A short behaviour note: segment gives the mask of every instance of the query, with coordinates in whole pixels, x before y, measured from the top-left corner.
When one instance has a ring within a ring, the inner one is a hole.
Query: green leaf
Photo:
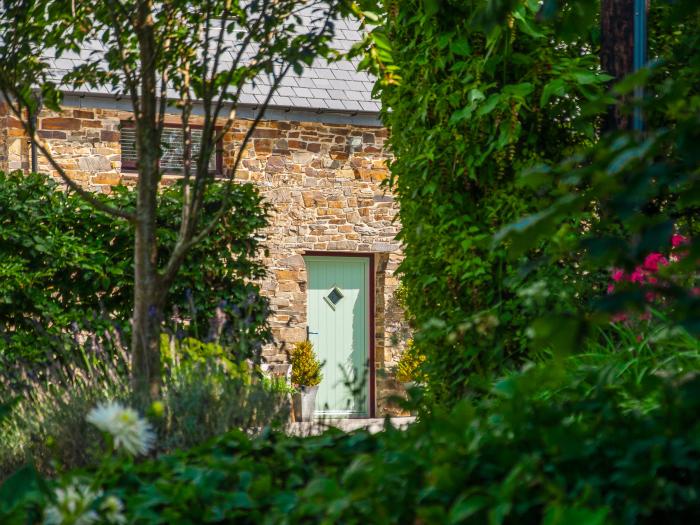
[[[460,38],[450,42],[450,51],[457,55],[462,56],[469,56],[471,53],[471,48],[467,39],[465,38]]]
[[[476,495],[458,501],[451,507],[448,519],[450,524],[458,524],[469,518],[487,506],[488,500],[485,496]]]
[[[587,85],[597,83],[601,83],[604,81],[606,76],[608,80],[612,78],[608,75],[603,75],[596,72],[590,71],[586,71],[584,72],[574,72],[570,75],[574,80],[576,82],[583,85]]]
[[[450,125],[454,125],[459,123],[470,118],[473,112],[471,105],[470,105],[456,111],[450,116],[449,123]]]
[[[18,506],[24,503],[26,499],[33,495],[35,496],[40,484],[40,478],[33,465],[28,464],[20,468],[4,481],[0,487],[0,509],[2,512],[9,513]]]
[[[542,94],[540,98],[540,107],[544,107],[549,101],[552,96],[558,96],[560,97],[564,95],[566,91],[566,83],[562,78],[557,78],[552,80],[545,85],[542,91]]]
[[[609,512],[608,508],[591,509],[574,507],[566,507],[557,505],[548,508],[541,525],[603,525],[607,523],[607,519]]]
[[[476,112],[476,113],[480,118],[492,112],[501,100],[501,96],[498,94],[491,94],[488,98],[484,104],[480,105]]]
[[[231,507],[234,508],[247,509],[251,509],[255,507],[255,503],[247,493],[239,491],[234,491],[230,496]]]
[[[506,95],[510,95],[511,97],[524,98],[528,95],[533,92],[534,88],[533,84],[529,82],[514,84],[508,85],[503,88],[503,93]]]
[[[514,11],[513,16],[517,22],[518,28],[524,33],[534,38],[544,38],[547,36],[543,32],[536,30],[527,18],[523,14],[522,8]]]

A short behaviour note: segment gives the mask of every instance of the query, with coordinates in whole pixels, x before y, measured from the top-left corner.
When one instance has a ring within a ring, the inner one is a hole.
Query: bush
[[[397,381],[402,382],[423,382],[424,376],[421,367],[425,360],[425,356],[419,352],[418,348],[414,344],[411,338],[406,343],[405,349],[402,353],[396,366],[395,375]]]
[[[88,411],[100,403],[115,401],[134,406],[142,413],[148,413],[156,426],[158,433],[158,446],[154,452],[161,453],[194,446],[234,428],[241,428],[253,432],[267,425],[282,425],[289,420],[290,407],[287,387],[265,378],[246,361],[236,362],[228,358],[234,351],[213,343],[203,343],[190,339],[183,345],[189,351],[180,353],[181,345],[174,345],[177,353],[171,354],[164,367],[164,382],[160,400],[157,406],[140,406],[131,391],[128,372],[129,362],[125,353],[102,354],[95,366],[86,367],[81,363],[50,368],[33,377],[24,377],[24,381],[14,383],[0,375],[3,399],[16,399],[15,404],[0,424],[0,480],[29,460],[41,472],[54,475],[69,469],[91,465],[101,456],[101,440],[98,432],[84,420]]]
[[[492,247],[492,237],[500,228],[526,214],[535,213],[552,202],[549,193],[520,185],[516,175],[536,162],[556,163],[579,146],[596,140],[594,117],[579,118],[586,100],[603,93],[608,77],[600,73],[592,34],[585,23],[574,39],[566,39],[538,21],[538,2],[509,2],[496,11],[500,14],[512,7],[506,19],[492,23],[494,3],[486,0],[433,2],[395,1],[383,32],[387,38],[379,53],[391,46],[391,63],[381,70],[398,73],[381,84],[384,123],[390,128],[390,144],[396,159],[391,164],[391,182],[400,204],[401,234],[406,256],[400,267],[410,316],[415,320],[415,343],[427,357],[426,368],[431,390],[441,401],[456,402],[486,376],[495,376],[527,359],[528,328],[540,313],[550,315],[571,310],[573,304],[602,289],[598,273],[577,273],[574,257],[543,266],[541,242],[528,254],[526,269],[506,258],[507,246]],[[577,236],[586,216],[564,225],[550,240],[565,245]]]
[[[293,385],[300,386],[311,387],[319,385],[322,379],[322,375],[321,371],[322,365],[318,360],[314,352],[312,343],[309,340],[296,343],[291,351],[290,360],[292,368],[292,375],[291,380]]]
[[[96,210],[72,193],[61,190],[53,180],[42,174],[0,173],[0,356],[6,363],[19,359],[51,363],[60,358],[76,334],[82,332],[98,334],[116,324],[128,333],[133,297],[133,231],[128,225]],[[190,252],[170,292],[166,312],[176,310],[175,317],[187,320],[189,334],[205,340],[211,331],[209,324],[219,310],[229,314],[228,338],[233,340],[231,347],[252,356],[269,334],[267,323],[267,304],[250,280],[261,277],[265,270],[257,257],[260,247],[254,233],[266,225],[266,209],[253,185],[237,184],[232,187],[233,210],[223,218],[209,237]],[[168,242],[175,240],[180,220],[181,185],[163,187],[159,195],[158,216],[159,238],[164,241],[159,256],[168,257]],[[111,195],[98,196],[119,207],[132,207],[137,195],[133,189],[118,185]],[[206,219],[216,212],[224,188],[214,185],[206,197]]]
[[[346,434],[332,430],[319,437],[293,438],[270,432],[254,438],[235,430],[198,447],[138,463],[119,457],[107,458],[97,469],[75,471],[46,485],[29,470],[22,470],[0,489],[0,519],[4,523],[31,523],[52,496],[52,488],[79,482],[121,499],[130,524],[235,522],[240,524],[349,523],[405,524],[410,523],[597,524],[608,523],[631,524],[686,523],[700,519],[700,452],[698,411],[700,376],[680,374],[648,374],[633,388],[639,377],[626,371],[615,375],[578,364],[563,366],[551,363],[532,367],[497,383],[488,399],[461,402],[449,411],[438,409],[404,431],[391,429],[376,435],[360,432]],[[640,411],[628,403],[631,398],[657,400],[648,410]]]

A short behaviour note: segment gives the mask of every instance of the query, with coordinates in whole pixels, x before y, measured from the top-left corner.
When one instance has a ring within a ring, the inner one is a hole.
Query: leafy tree
[[[245,85],[269,77],[268,93],[238,146],[233,167],[225,175],[230,184],[251,137],[281,79],[292,69],[299,71],[319,54],[329,54],[334,18],[351,10],[346,0],[332,0],[327,2],[286,0],[220,0],[190,1],[116,0],[110,3],[79,0],[16,0],[3,3],[0,13],[0,89],[15,116],[22,120],[24,128],[65,184],[96,208],[130,224],[134,231],[134,290],[132,324],[133,387],[145,396],[157,396],[161,382],[159,333],[167,294],[190,250],[212,233],[221,218],[234,207],[230,189],[223,193],[218,211],[210,219],[203,214],[205,196],[214,182],[207,165],[216,143],[233,125],[240,94]],[[100,200],[73,181],[53,156],[25,112],[36,113],[40,98],[45,108],[60,109],[62,87],[77,89],[84,87],[108,88],[123,95],[132,103],[138,161],[137,197],[135,206],[119,207]],[[180,228],[176,238],[162,239],[157,227],[158,191],[162,173],[158,163],[162,155],[161,140],[165,114],[177,110],[183,126],[183,150],[188,153],[192,115],[197,108],[204,117],[198,158],[185,153]],[[92,49],[85,62],[56,81],[46,56]],[[309,15],[313,21],[310,28],[302,26],[301,14]],[[162,253],[169,254],[164,263]]]
[[[364,63],[379,75],[385,122],[391,131],[390,144],[396,156],[391,166],[393,187],[398,196],[406,257],[400,269],[407,291],[407,304],[418,328],[415,343],[425,354],[432,389],[442,400],[456,400],[473,387],[473,371],[486,378],[491,373],[523,360],[529,326],[539,312],[563,312],[591,290],[591,276],[582,279],[574,273],[572,260],[552,265],[538,264],[543,254],[539,245],[528,255],[529,267],[521,273],[519,262],[509,262],[505,247],[492,248],[492,236],[512,220],[538,211],[552,203],[549,193],[518,185],[517,173],[536,163],[555,164],[580,146],[596,141],[595,118],[578,119],[587,100],[600,98],[610,77],[601,72],[593,48],[593,34],[585,24],[572,38],[563,38],[552,26],[538,23],[539,1],[510,2],[506,8],[485,0],[435,2],[408,0],[391,3],[385,23],[374,32],[370,56]],[[555,243],[568,244],[576,236],[585,217],[574,220],[552,238]],[[562,285],[557,289],[549,288],[546,279],[556,277]]]

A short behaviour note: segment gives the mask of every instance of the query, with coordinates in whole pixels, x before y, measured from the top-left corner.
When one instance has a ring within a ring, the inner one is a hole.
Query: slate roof
[[[286,75],[270,103],[271,108],[324,112],[328,111],[347,113],[379,113],[381,103],[372,99],[371,94],[374,81],[366,72],[357,70],[358,58],[351,61],[346,60],[329,64],[323,59],[316,59],[311,67],[306,67],[300,76],[291,71]],[[341,51],[347,51],[355,43],[361,39],[358,22],[342,19],[335,21],[335,35],[332,47]],[[65,54],[59,58],[47,57],[51,62],[57,80],[77,65],[85,61],[91,52],[100,49],[102,43],[95,43],[92,49],[85,48],[80,54]],[[266,78],[257,78],[255,84],[245,87],[239,102],[244,105],[255,106],[262,104],[267,94],[270,81]],[[116,94],[105,88],[98,91],[91,89],[82,90],[87,94]]]

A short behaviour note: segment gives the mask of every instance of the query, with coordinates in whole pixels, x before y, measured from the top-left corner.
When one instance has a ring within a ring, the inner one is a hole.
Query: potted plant
[[[420,353],[414,344],[412,339],[409,339],[403,352],[400,357],[395,369],[395,379],[401,383],[406,391],[421,383],[424,379],[420,369],[421,365],[425,360],[425,356]]]
[[[296,421],[311,421],[313,417],[318,386],[322,380],[321,365],[314,352],[312,343],[308,340],[295,344],[290,357],[292,368],[291,378],[292,384],[299,390],[294,396],[294,413]]]

